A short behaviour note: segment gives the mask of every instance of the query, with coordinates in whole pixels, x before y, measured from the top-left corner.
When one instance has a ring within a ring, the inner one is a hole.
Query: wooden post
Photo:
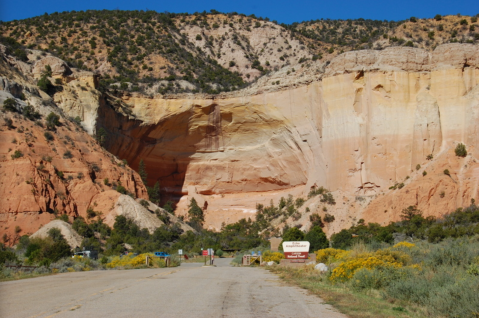
[[[149,266],[149,257],[150,256],[146,255],[146,266]]]

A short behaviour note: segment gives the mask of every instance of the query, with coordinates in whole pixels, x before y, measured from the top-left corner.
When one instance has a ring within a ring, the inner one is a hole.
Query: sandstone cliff
[[[390,192],[389,187],[412,176],[417,164],[428,165],[426,157],[431,154],[434,163],[459,142],[466,143],[472,162],[477,156],[477,113],[479,109],[479,50],[477,45],[446,44],[438,47],[432,53],[415,48],[387,49],[380,51],[353,51],[340,55],[307,82],[307,78],[292,75],[282,80],[291,85],[272,90],[266,85],[219,96],[184,95],[169,99],[147,98],[133,94],[117,99],[116,103],[129,105],[133,118],[123,115],[110,106],[100,108],[97,125],[107,130],[109,137],[105,148],[137,167],[140,159],[144,159],[149,172],[150,184],[159,180],[164,192],[181,197],[177,212],[185,214],[190,197],[196,197],[206,209],[207,223],[215,228],[243,217],[254,216],[255,203],[268,203],[290,193],[305,196],[313,185],[328,187],[339,201],[332,211],[338,215],[335,230],[363,217],[373,220],[389,220],[413,201],[427,214],[444,214],[457,207],[468,204],[468,200],[458,199],[459,193],[454,191],[446,196],[447,204],[440,207],[422,200],[416,201],[407,198],[429,192],[430,188],[417,186],[417,191],[402,190],[394,193],[395,203],[383,203],[380,217],[372,217],[371,207],[364,204],[353,206],[347,203],[359,196],[365,198],[363,202],[375,202]],[[475,180],[469,182],[466,198],[477,196]],[[442,177],[428,180],[430,186],[436,187]],[[458,168],[451,164],[449,170]]]
[[[82,85],[78,74],[69,83],[67,74],[61,76],[67,85],[50,100],[72,118],[81,115],[82,124],[91,134],[101,129],[106,132],[104,147],[136,169],[141,158],[146,163],[149,184],[160,183],[164,200],[172,198],[178,201],[177,214],[185,215],[189,201],[193,196],[205,210],[207,226],[215,229],[244,217],[254,217],[257,203],[267,204],[289,194],[305,197],[313,186],[323,186],[331,190],[337,205],[325,207],[336,219],[326,227],[330,234],[350,225],[361,219],[383,223],[396,220],[401,210],[409,205],[416,205],[428,215],[441,215],[468,203],[477,196],[477,127],[479,108],[479,47],[471,44],[447,44],[439,46],[432,52],[411,48],[391,48],[380,51],[367,50],[347,52],[326,63],[317,61],[308,68],[300,66],[288,66],[263,78],[247,89],[218,95],[182,94],[166,99],[159,95],[152,97],[137,93],[119,94],[100,94],[94,88],[94,77],[90,75],[92,86]],[[303,215],[299,220],[286,222],[308,226],[308,213],[326,213],[318,198],[312,198],[301,209]],[[469,154],[465,159],[454,157],[454,147],[459,142],[466,144]],[[390,186],[403,181],[406,185],[400,190],[389,190]],[[8,149],[8,140],[14,132],[9,132],[1,149]],[[123,177],[136,179],[136,174],[124,172]],[[451,171],[451,178],[440,172],[447,168]],[[428,173],[426,177],[421,174],[425,169]],[[118,174],[109,180],[118,180]],[[88,205],[83,203],[84,212]]]

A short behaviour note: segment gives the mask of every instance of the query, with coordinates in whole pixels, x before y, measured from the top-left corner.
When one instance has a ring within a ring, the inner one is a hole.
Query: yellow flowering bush
[[[322,249],[315,252],[316,256],[316,259],[318,263],[325,263],[332,262],[344,259],[345,258],[350,254],[350,251],[347,251],[339,249],[329,248],[325,248],[327,249]]]
[[[415,247],[415,244],[403,241],[404,242],[400,242],[394,245],[393,248],[399,248],[403,247],[410,248]]]
[[[268,262],[273,261],[277,263],[279,263],[281,259],[283,259],[285,258],[283,254],[284,253],[276,252],[272,252],[266,251],[268,252],[265,252],[263,257],[263,261]]]
[[[150,253],[143,253],[145,254],[140,254],[136,256],[131,256],[115,257],[108,263],[106,265],[107,268],[125,267],[134,268],[132,267],[137,267],[142,265],[146,265],[146,258],[147,254],[153,261],[154,255]]]
[[[76,255],[71,258],[76,262],[78,262],[82,261],[83,257],[82,259],[82,256]]]
[[[383,260],[390,263],[399,263],[403,265],[403,266],[407,265],[412,262],[411,256],[401,251],[397,251],[389,249],[385,249],[381,250],[377,250],[375,253],[375,256],[378,257]]]
[[[373,255],[369,255],[367,254],[362,256],[352,258],[345,261],[340,264],[335,268],[334,268],[330,277],[330,280],[334,282],[345,281],[350,279],[354,276],[355,272],[362,268],[371,269],[381,267],[395,267],[397,268],[402,267],[402,263],[395,262],[393,258],[389,256]]]

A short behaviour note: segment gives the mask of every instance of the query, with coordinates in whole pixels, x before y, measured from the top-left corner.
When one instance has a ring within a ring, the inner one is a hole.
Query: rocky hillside
[[[478,17],[456,15],[445,16],[437,15],[432,19],[421,19],[413,17],[405,21],[387,21],[359,19],[355,20],[321,20],[311,21],[290,25],[289,29],[313,40],[329,44],[329,51],[338,50],[345,51],[363,49],[381,49],[392,46],[405,46],[423,48],[431,51],[438,45],[448,43],[474,43],[479,40]]]
[[[314,61],[327,61],[339,54],[352,50],[373,48],[380,49],[392,46],[409,46],[432,50],[438,45],[451,42],[474,43],[479,40],[477,17],[457,16],[438,16],[434,19],[411,19],[407,21],[339,20],[325,20],[279,25],[274,21],[236,13],[224,14],[215,11],[192,14],[168,14],[151,11],[103,11],[59,13],[0,24],[0,33],[3,37],[2,43],[14,44],[19,57],[26,59],[23,48],[36,49],[51,53],[66,61],[70,67],[96,72],[102,75],[101,85],[105,88],[144,92],[151,95],[190,92],[216,93],[241,89],[262,76],[290,65],[297,69],[304,66],[308,69]]]
[[[412,47],[405,41],[388,41],[415,26],[443,21],[445,30],[451,32],[457,17],[443,17],[439,20],[417,20],[388,25],[387,40],[382,31],[370,39],[373,46],[386,39],[388,48],[371,50],[348,50],[357,47],[356,36],[345,37],[347,43],[330,51],[332,41],[303,34],[301,25],[279,26],[273,22],[232,14],[165,15],[152,12],[120,12],[116,14],[101,12],[112,19],[94,20],[98,12],[71,13],[68,22],[61,19],[63,13],[2,25],[8,47],[2,47],[2,94],[14,94],[24,116],[6,111],[3,116],[12,120],[11,128],[4,128],[1,148],[11,166],[24,161],[27,154],[34,159],[30,170],[37,173],[39,164],[53,176],[58,171],[73,171],[72,184],[89,184],[97,190],[88,200],[97,203],[94,210],[120,213],[118,192],[107,189],[131,179],[131,186],[127,190],[139,198],[146,197],[145,189],[137,183],[138,177],[129,167],[118,167],[124,160],[136,170],[143,159],[148,175],[146,185],[160,184],[162,204],[171,198],[177,203],[176,214],[186,216],[190,200],[194,198],[205,212],[206,226],[216,229],[245,217],[255,217],[257,204],[267,205],[289,195],[307,200],[292,217],[277,222],[278,228],[287,223],[307,228],[312,212],[328,218],[328,234],[350,226],[361,219],[383,223],[398,219],[401,210],[412,204],[428,215],[438,216],[468,204],[477,197],[479,184],[477,127],[479,110],[479,49],[474,37],[463,38],[474,43],[425,44],[424,48]],[[41,159],[46,154],[31,150],[28,142],[18,144],[27,128],[39,139],[46,130],[26,119],[23,108],[29,104],[41,114],[44,121],[51,110],[57,112],[66,123],[55,128],[60,134],[44,141],[54,163]],[[86,64],[73,64],[69,54],[66,62],[53,55],[58,54],[57,35],[76,27],[61,54],[88,43],[91,56],[103,54],[103,66],[95,69],[93,57],[87,67],[97,73],[84,70]],[[198,82],[204,69],[193,68],[200,60],[226,75],[236,76],[243,82],[240,86],[219,78],[221,89],[212,82],[202,81],[211,88],[202,90]],[[146,30],[156,20],[154,31],[160,40],[149,39],[138,46],[138,34],[128,41],[132,32],[122,32],[122,28]],[[123,46],[115,60],[127,63],[115,64],[111,58],[112,48],[106,42],[119,40],[123,43],[133,43],[142,50],[134,54]],[[59,167],[70,163],[71,158],[62,158],[67,150],[88,168],[79,179],[77,171]],[[319,196],[307,197],[311,190],[321,187],[331,190],[332,201]],[[21,206],[23,197],[15,197],[6,211],[31,212]],[[25,47],[43,41],[42,37],[53,43],[50,52]],[[102,31],[114,33],[93,45],[85,41]],[[130,91],[103,85],[109,83],[144,86]],[[351,21],[360,30],[373,30],[369,21]],[[23,177],[16,182],[23,187],[19,194],[33,193]],[[455,149],[460,142],[468,149],[465,157],[455,155]],[[177,79],[189,66],[195,79]],[[86,215],[89,205],[77,203],[78,215]],[[145,71],[133,57],[152,61]],[[101,164],[89,157],[89,152],[101,152]],[[113,170],[109,176],[97,176],[94,164],[103,172]],[[125,74],[121,65],[128,65],[139,72]],[[472,17],[461,17],[458,23],[465,19],[471,35]],[[167,86],[178,94],[159,94]],[[156,65],[167,65],[168,74],[156,69]],[[75,152],[83,137],[86,149]],[[190,93],[176,85],[193,85]],[[103,150],[86,132],[92,136],[116,158]],[[203,92],[218,92],[227,86],[233,91],[209,94]],[[12,169],[7,169],[8,180],[13,180]],[[48,203],[54,213],[59,203]],[[183,56],[178,46],[192,54]],[[17,149],[24,157],[13,158]],[[145,74],[158,71],[147,80]],[[70,211],[66,204],[58,211]],[[419,27],[417,36],[427,32]],[[413,47],[423,42],[411,40]],[[40,32],[30,38],[27,32]],[[387,28],[382,21],[376,28]],[[256,59],[261,67],[252,67]],[[202,40],[203,46],[191,45]],[[16,129],[24,125],[23,133]],[[165,45],[170,40],[177,44]]]

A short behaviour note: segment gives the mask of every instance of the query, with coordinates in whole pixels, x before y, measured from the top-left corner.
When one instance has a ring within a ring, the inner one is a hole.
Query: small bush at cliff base
[[[53,88],[53,86],[49,79],[44,75],[38,80],[37,85],[41,90],[47,93]]]
[[[0,266],[6,262],[8,261],[9,262],[18,263],[19,261],[14,251],[9,248],[5,247],[4,244],[0,243]]]
[[[23,108],[22,112],[25,117],[30,120],[35,120],[39,118],[40,118],[40,114],[36,111],[35,110],[32,105],[28,105]]]
[[[467,156],[467,152],[466,147],[464,144],[460,143],[456,146],[455,151],[456,156],[463,157]]]
[[[121,185],[119,185],[116,187],[116,191],[122,194],[126,194],[127,190],[126,192],[126,188]]]
[[[22,157],[23,157],[23,153],[19,150],[16,150],[12,156],[11,154],[12,159],[16,159]]]
[[[333,222],[335,219],[334,215],[332,215],[328,213],[326,213],[324,217],[324,222],[329,223]]]
[[[46,140],[50,141],[54,140],[54,136],[49,132],[48,131],[44,133],[44,138],[45,136]]]
[[[65,159],[69,159],[73,158],[73,156],[71,152],[72,151],[67,150],[63,155],[64,160]]]
[[[52,112],[47,116],[46,121],[46,126],[48,130],[55,130],[56,128],[56,126],[60,126],[60,120],[59,122],[60,116]]]
[[[4,111],[15,112],[17,111],[17,103],[15,99],[11,98],[7,98],[4,102],[3,105],[3,109]]]

